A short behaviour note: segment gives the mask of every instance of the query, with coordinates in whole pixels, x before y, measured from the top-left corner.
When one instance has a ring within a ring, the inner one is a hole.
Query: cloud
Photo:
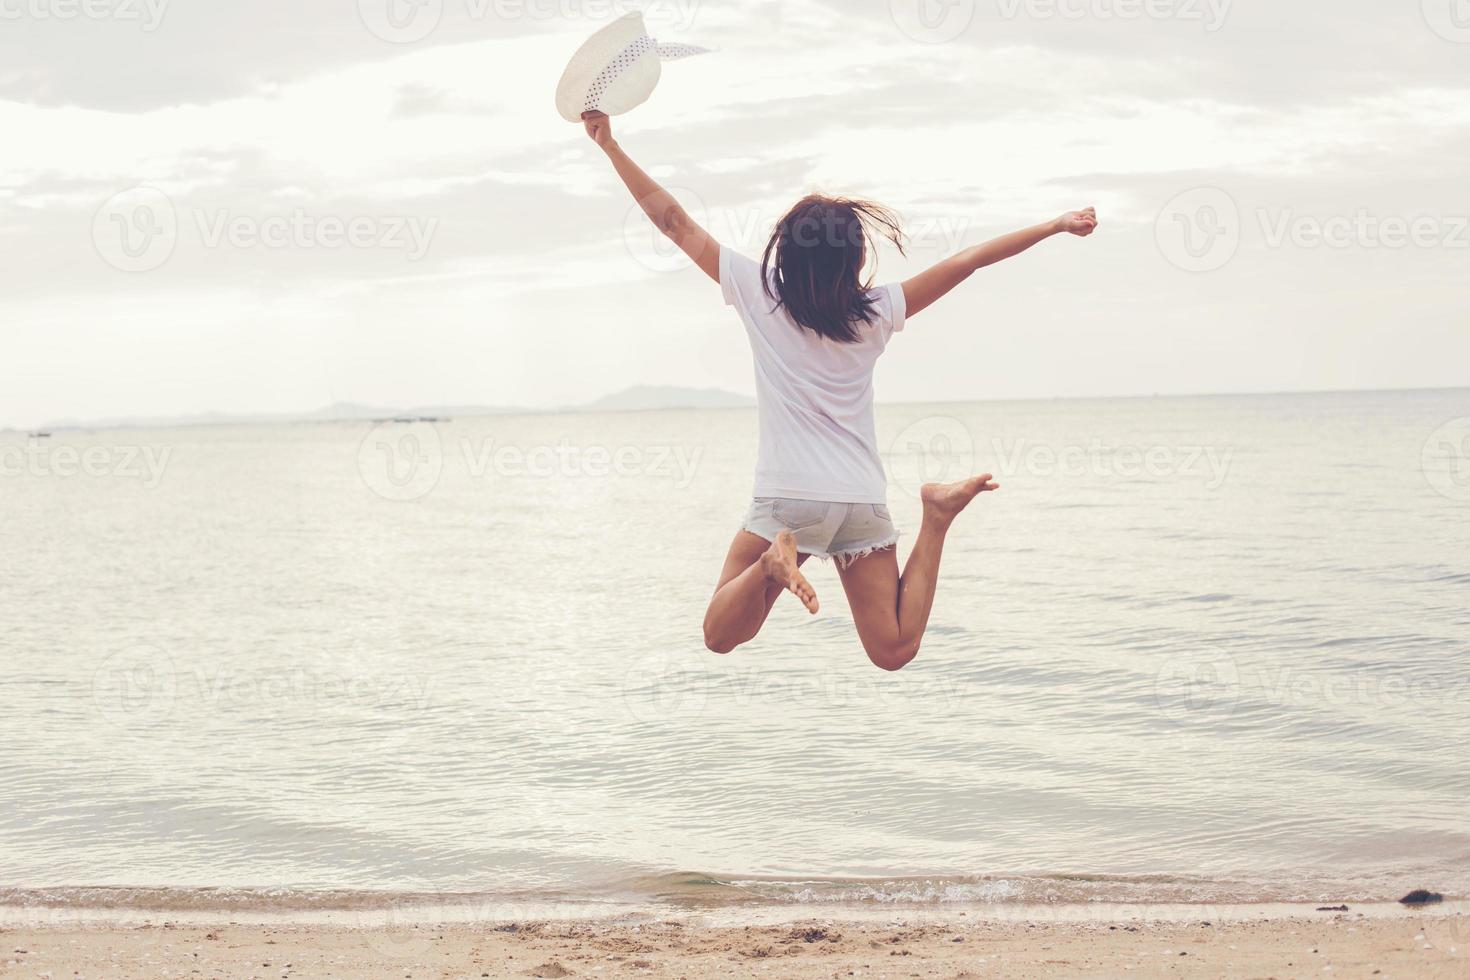
[[[409,119],[424,116],[443,115],[487,116],[494,110],[484,104],[442,89],[437,89],[418,83],[412,83],[399,88],[396,102],[391,111],[392,117]]]
[[[0,421],[135,413],[125,386],[100,383],[142,349],[134,369],[164,392],[172,375],[213,379],[180,387],[178,412],[245,405],[268,380],[271,358],[306,360],[297,382],[326,377],[361,401],[551,403],[641,380],[741,386],[739,338],[698,273],[671,272],[646,250],[647,229],[599,151],[552,111],[552,92],[567,55],[616,5],[443,0],[432,29],[387,40],[374,4],[166,4],[160,21],[23,19],[0,24],[0,126],[7,135],[7,169],[0,177],[0,257],[10,274],[0,307],[27,370],[0,397]],[[1469,49],[1434,34],[1415,6],[1369,2],[1229,5],[1217,31],[1186,18],[1125,20],[1101,15],[1103,0],[1060,0],[1088,17],[1046,16],[1047,4],[986,0],[952,41],[930,45],[907,34],[888,3],[653,3],[648,22],[659,36],[716,45],[717,54],[671,64],[652,103],[614,123],[622,143],[729,244],[754,255],[789,202],[812,188],[871,196],[899,207],[919,240],[908,259],[884,255],[884,277],[903,276],[956,247],[1084,203],[1104,209],[1105,230],[1082,250],[1056,246],[985,275],[967,301],[1008,332],[1006,394],[1331,386],[1366,380],[1439,382],[1449,357],[1415,368],[1390,352],[1381,319],[1411,309],[1423,342],[1448,351],[1440,323],[1466,310],[1457,253],[1442,249],[1395,254],[1263,247],[1257,216],[1466,212],[1461,162],[1470,146]],[[1205,185],[1228,189],[1252,223],[1236,260],[1215,275],[1189,277],[1163,261],[1152,228],[1161,206],[1178,192]],[[887,397],[969,395],[966,359],[992,363],[997,355],[960,326],[979,314],[960,301],[925,318],[953,350],[906,337],[910,354],[883,373]],[[1232,324],[1256,343],[1342,345],[1363,357],[1298,355],[1266,366],[1197,326]],[[172,241],[157,267],[123,272],[116,249],[172,217]],[[1185,310],[1209,359],[1169,360]],[[1088,375],[1112,337],[1135,358],[1103,380]],[[495,363],[442,382],[443,359],[415,354],[428,337],[455,364]],[[202,338],[252,355],[225,369]],[[660,338],[624,358],[618,334]],[[1074,368],[1052,364],[1059,348],[1088,353]],[[119,201],[151,200],[154,211],[117,213]],[[550,328],[559,336],[556,358],[536,353]]]

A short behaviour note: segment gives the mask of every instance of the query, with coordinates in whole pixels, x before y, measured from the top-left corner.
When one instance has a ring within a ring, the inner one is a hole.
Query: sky
[[[714,53],[668,64],[652,100],[613,123],[619,142],[728,246],[758,256],[774,222],[793,200],[812,190],[872,197],[898,209],[911,233],[908,255],[877,255],[877,281],[900,279],[962,247],[1090,204],[1102,220],[1091,239],[1057,239],[986,271],[909,324],[877,369],[880,402],[1470,385],[1470,0],[645,0],[0,0],[0,253],[6,270],[0,312],[6,338],[0,426],[28,427],[60,419],[307,411],[340,401],[390,406],[575,404],[638,383],[754,390],[744,332],[712,282],[658,244],[595,145],[554,111],[554,88],[572,50],[614,16],[640,8],[657,38],[712,46]]]

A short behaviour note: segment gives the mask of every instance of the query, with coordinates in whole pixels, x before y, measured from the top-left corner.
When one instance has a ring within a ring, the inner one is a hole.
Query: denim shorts
[[[790,530],[796,538],[798,552],[824,559],[833,558],[841,568],[874,552],[896,546],[899,535],[892,522],[888,508],[883,504],[837,503],[781,498],[755,498],[743,525],[744,530],[770,541],[782,530]]]

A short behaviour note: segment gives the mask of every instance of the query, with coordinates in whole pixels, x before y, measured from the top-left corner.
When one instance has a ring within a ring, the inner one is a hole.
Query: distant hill
[[[553,410],[497,406],[460,405],[405,408],[339,403],[315,410],[290,413],[231,414],[214,412],[172,417],[120,417],[92,420],[62,419],[41,426],[41,430],[185,427],[221,425],[281,424],[295,422],[372,420],[400,418],[456,418],[511,414],[537,414],[553,411],[604,412],[751,407],[756,403],[752,398],[716,389],[699,389],[668,386],[636,386],[589,402]]]
[[[719,389],[700,389],[671,386],[655,386],[639,385],[601,398],[577,408],[582,411],[610,412],[679,409],[709,409],[754,407],[755,399]]]

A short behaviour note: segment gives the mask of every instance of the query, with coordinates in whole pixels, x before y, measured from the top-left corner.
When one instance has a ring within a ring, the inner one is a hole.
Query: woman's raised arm
[[[659,231],[678,246],[703,271],[718,284],[720,278],[720,244],[711,237],[706,230],[693,220],[673,196],[640,168],[621,148],[612,135],[610,118],[602,112],[590,112],[583,115],[584,125],[588,134],[607,155],[613,166],[641,208]]]
[[[1017,255],[1051,236],[1065,232],[1083,237],[1090,235],[1097,226],[1096,210],[1090,207],[1081,211],[1070,212],[1055,220],[997,238],[984,244],[961,251],[903,283],[908,317],[912,317],[943,297],[979,269]]]

